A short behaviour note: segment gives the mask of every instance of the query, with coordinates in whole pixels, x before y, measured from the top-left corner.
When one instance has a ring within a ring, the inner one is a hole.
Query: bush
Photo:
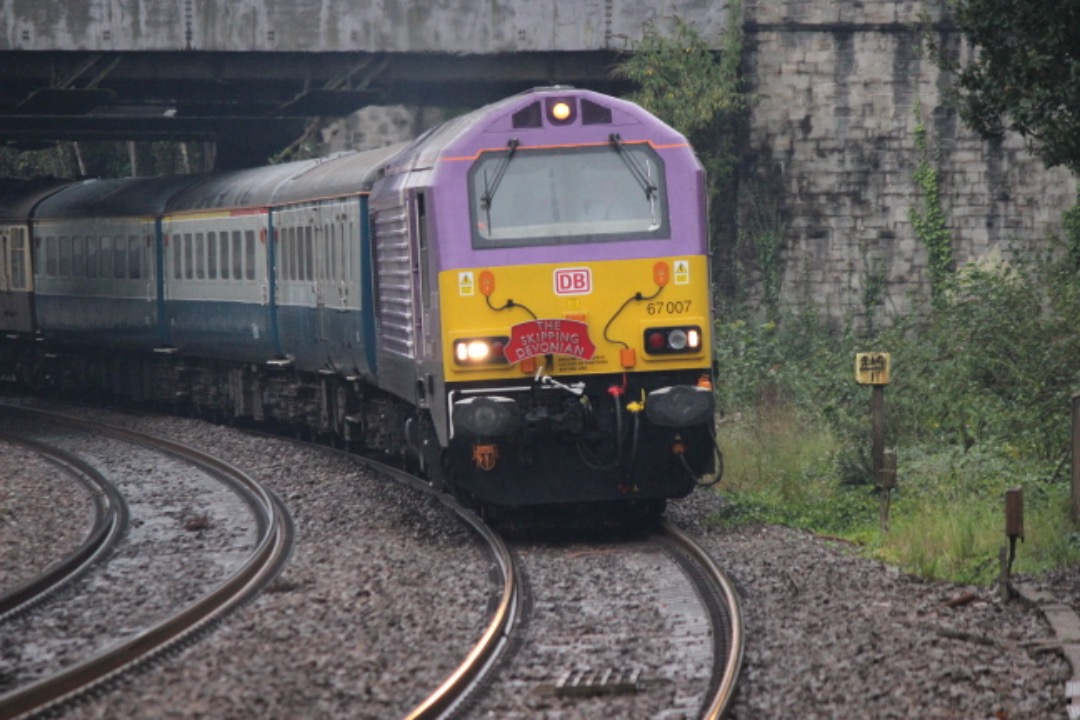
[[[924,575],[973,582],[989,581],[997,572],[997,549],[1003,540],[1003,492],[1014,485],[1024,487],[1029,540],[1018,557],[1017,569],[1031,571],[1080,559],[1080,538],[1068,517],[1068,471],[1071,395],[1080,385],[1080,281],[1073,254],[1066,247],[1059,260],[1037,257],[994,258],[951,274],[932,304],[873,336],[857,337],[849,328],[833,329],[811,314],[781,315],[776,322],[753,321],[747,313],[730,313],[717,327],[717,395],[722,414],[719,439],[727,457],[727,476],[720,486],[729,501],[724,521],[768,520],[860,540],[874,555]],[[870,458],[869,391],[853,382],[854,353],[873,350],[892,353],[892,382],[886,390],[887,445],[898,449],[899,487],[893,493],[890,533],[880,533]]]

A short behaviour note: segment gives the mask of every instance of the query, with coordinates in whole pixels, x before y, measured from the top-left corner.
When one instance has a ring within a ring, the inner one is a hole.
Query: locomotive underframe
[[[512,432],[489,437],[457,433],[448,450],[449,468],[457,486],[480,502],[501,505],[553,504],[572,498],[576,501],[658,500],[688,496],[700,477],[715,470],[715,438],[711,413],[708,421],[685,427],[662,427],[650,421],[643,410],[648,394],[661,388],[676,386],[692,387],[702,378],[703,370],[635,374],[629,386],[622,375],[560,377],[557,381],[512,387],[484,386],[454,389],[479,396],[498,397],[515,402],[520,422]]]

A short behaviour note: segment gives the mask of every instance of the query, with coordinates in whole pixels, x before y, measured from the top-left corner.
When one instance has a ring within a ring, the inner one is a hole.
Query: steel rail
[[[173,442],[110,425],[85,420],[62,414],[8,406],[8,410],[43,417],[93,432],[106,433],[125,441],[139,444],[172,454],[209,472],[228,484],[243,497],[257,518],[259,540],[250,558],[236,572],[194,603],[134,637],[94,657],[63,670],[59,673],[0,697],[0,720],[41,712],[73,698],[118,675],[142,661],[165,652],[205,629],[251,599],[280,573],[287,561],[295,541],[295,530],[287,510],[278,498],[240,470],[221,460]]]
[[[129,517],[127,506],[122,495],[117,488],[93,467],[74,454],[15,433],[0,430],[0,439],[29,448],[66,472],[90,491],[94,507],[94,523],[80,545],[36,576],[0,595],[0,625],[30,610],[65,585],[84,575],[95,562],[102,558],[115,547],[127,529]]]
[[[454,672],[425,700],[406,715],[407,720],[424,720],[443,717],[459,702],[467,696],[471,687],[482,677],[485,669],[489,667],[506,641],[513,626],[517,613],[518,586],[512,554],[502,538],[473,513],[461,508],[455,510],[489,543],[500,567],[503,578],[503,591],[498,604],[486,629],[477,643]]]
[[[734,699],[737,680],[741,670],[745,639],[740,602],[731,582],[708,553],[688,534],[665,519],[661,524],[661,529],[679,548],[688,553],[706,574],[708,578],[719,590],[730,619],[730,634],[726,640],[728,652],[721,676],[715,686],[715,691],[705,707],[701,716],[705,720],[717,720],[728,716]]]
[[[513,554],[501,536],[491,528],[475,513],[461,506],[451,497],[437,492],[426,482],[401,469],[370,458],[324,447],[328,452],[337,453],[357,464],[371,468],[415,489],[432,495],[469,524],[488,545],[502,575],[503,588],[491,618],[480,638],[461,663],[444,681],[440,686],[405,716],[407,720],[428,720],[452,716],[455,707],[467,697],[471,689],[482,680],[487,669],[491,667],[506,642],[518,616],[519,606],[519,586]]]

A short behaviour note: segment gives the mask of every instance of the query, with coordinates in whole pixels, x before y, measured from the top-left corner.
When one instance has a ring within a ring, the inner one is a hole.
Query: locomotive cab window
[[[629,144],[613,139],[609,145],[531,150],[510,143],[505,150],[483,152],[468,174],[474,249],[613,241],[666,237],[668,233],[667,197],[663,161],[647,144]]]

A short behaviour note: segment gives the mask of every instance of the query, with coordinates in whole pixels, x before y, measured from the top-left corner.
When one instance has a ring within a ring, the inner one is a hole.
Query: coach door
[[[32,282],[29,259],[29,240],[26,226],[0,226],[0,331],[9,332],[29,332],[33,329],[30,287]]]

